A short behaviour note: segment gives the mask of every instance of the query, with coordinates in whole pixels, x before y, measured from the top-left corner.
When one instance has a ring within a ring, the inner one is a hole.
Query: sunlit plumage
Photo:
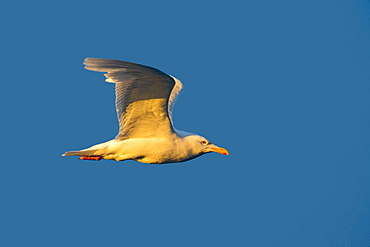
[[[182,83],[177,79],[164,73],[157,69],[146,66],[133,63],[115,60],[96,58],[86,58],[84,62],[85,68],[89,70],[101,72],[106,72],[106,81],[115,84],[116,92],[116,108],[120,127],[118,135],[114,139],[107,142],[95,145],[89,148],[78,151],[72,151],[64,153],[63,156],[80,156],[80,159],[91,160],[98,160],[103,159],[120,161],[127,160],[135,160],[144,163],[155,164],[172,163],[185,161],[199,156],[206,153],[215,152],[228,155],[228,151],[209,142],[206,138],[193,134],[177,130],[173,127],[171,115],[173,105],[176,98],[182,88]]]

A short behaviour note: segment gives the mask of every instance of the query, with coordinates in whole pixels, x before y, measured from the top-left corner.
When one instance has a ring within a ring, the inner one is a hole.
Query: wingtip
[[[86,64],[91,63],[94,58],[90,57],[86,57],[83,62],[84,65],[88,65]]]

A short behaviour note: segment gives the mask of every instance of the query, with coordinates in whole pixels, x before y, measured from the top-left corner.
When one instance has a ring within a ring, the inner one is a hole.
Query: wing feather
[[[96,58],[86,58],[84,62],[86,69],[101,72],[106,72],[105,77],[107,82],[115,83],[116,91],[116,107],[120,128],[119,132],[116,139],[160,137],[174,132],[171,119],[171,111],[175,99],[182,87],[181,82],[175,78],[168,75],[157,69],[150,67],[133,63],[116,60]]]
[[[174,106],[175,103],[178,96],[182,90],[183,89],[183,85],[182,85],[181,81],[176,78],[172,76],[170,76],[174,79],[175,83],[175,84],[171,92],[169,99],[169,107],[168,105],[169,111],[169,116],[172,122],[172,114]]]

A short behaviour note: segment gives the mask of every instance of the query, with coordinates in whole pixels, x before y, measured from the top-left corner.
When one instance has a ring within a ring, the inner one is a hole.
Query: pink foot
[[[79,158],[79,159],[84,160],[94,160],[98,161],[102,159],[104,157],[102,156],[82,156],[80,157]]]

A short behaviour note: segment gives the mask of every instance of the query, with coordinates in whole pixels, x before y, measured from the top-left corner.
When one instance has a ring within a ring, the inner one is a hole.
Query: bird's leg
[[[102,159],[104,157],[102,156],[82,156],[80,157],[79,158],[79,159],[84,160],[94,160],[98,161]]]

